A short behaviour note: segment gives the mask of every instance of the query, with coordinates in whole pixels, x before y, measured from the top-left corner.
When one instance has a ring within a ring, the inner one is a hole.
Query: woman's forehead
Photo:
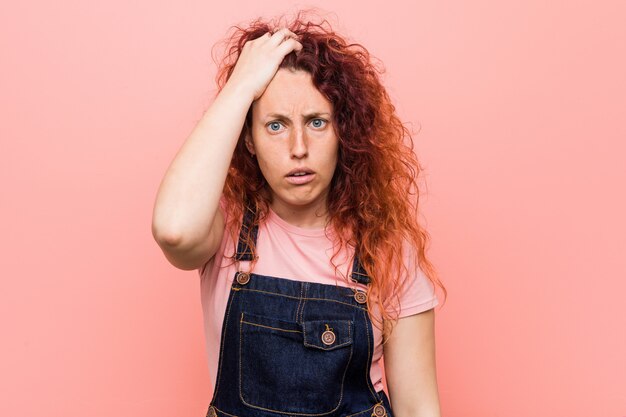
[[[291,118],[304,116],[308,114],[325,112],[332,113],[332,105],[313,84],[311,75],[304,71],[299,71],[293,72],[289,70],[280,69],[269,84],[260,98],[253,103],[255,111],[260,117],[267,117],[271,114],[278,114],[287,116]]]

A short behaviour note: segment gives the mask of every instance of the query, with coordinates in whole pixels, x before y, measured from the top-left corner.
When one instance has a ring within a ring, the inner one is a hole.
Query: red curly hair
[[[415,271],[409,272],[403,261],[405,250],[413,250],[417,264],[432,283],[441,287],[446,297],[447,292],[425,252],[430,236],[418,221],[419,188],[416,180],[422,169],[413,151],[413,139],[395,113],[395,108],[379,78],[382,72],[371,63],[368,51],[358,43],[349,44],[331,28],[327,20],[315,23],[304,17],[310,10],[299,10],[292,22],[281,24],[281,18],[268,22],[258,18],[245,27],[233,26],[235,32],[227,39],[225,56],[218,64],[217,82],[219,94],[230,77],[245,43],[269,32],[273,33],[284,26],[299,36],[303,49],[296,55],[295,51],[286,55],[279,68],[305,71],[311,74],[314,85],[333,105],[333,122],[339,141],[338,162],[330,186],[328,201],[329,224],[334,228],[337,240],[331,262],[339,276],[335,259],[342,247],[353,246],[371,280],[367,303],[370,312],[371,303],[376,302],[383,318],[370,317],[376,326],[383,331],[383,344],[391,333],[383,330],[383,320],[396,321],[400,296],[409,278],[415,278]],[[254,224],[259,225],[265,220],[271,200],[271,193],[256,161],[246,149],[244,139],[251,134],[252,110],[251,106],[234,152],[224,187],[222,200],[228,221],[226,227],[236,243],[246,205],[257,211]],[[249,236],[247,244],[254,254],[255,247]],[[405,144],[405,137],[411,145]]]

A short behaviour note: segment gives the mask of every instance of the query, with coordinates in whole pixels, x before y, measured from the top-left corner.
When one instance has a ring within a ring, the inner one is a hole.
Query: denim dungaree
[[[383,390],[376,392],[370,378],[370,369],[374,348],[373,327],[367,309],[367,292],[341,286],[299,281],[285,278],[238,271],[234,276],[227,303],[222,327],[219,360],[215,389],[206,417],[393,417],[390,402]],[[250,227],[255,214],[249,207],[245,214],[240,233],[236,256],[237,261],[253,261],[249,247],[245,243],[245,234],[250,232],[255,244],[259,226]],[[367,285],[370,280],[355,255],[351,275],[352,280]]]

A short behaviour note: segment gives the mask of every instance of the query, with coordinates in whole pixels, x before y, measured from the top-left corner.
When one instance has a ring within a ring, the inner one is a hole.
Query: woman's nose
[[[307,139],[305,136],[304,130],[301,128],[297,129],[294,129],[292,134],[291,147],[291,151],[292,157],[297,158],[302,158],[307,156],[308,152],[307,143]]]

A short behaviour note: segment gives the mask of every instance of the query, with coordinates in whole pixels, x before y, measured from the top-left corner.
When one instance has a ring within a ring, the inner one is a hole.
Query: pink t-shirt
[[[339,267],[340,278],[336,276],[330,260],[334,250],[332,242],[326,237],[324,229],[310,229],[298,227],[286,222],[270,209],[265,223],[258,228],[256,253],[259,257],[253,271],[255,273],[303,281],[352,287],[366,290],[366,285],[354,282],[344,278],[351,271],[354,248],[340,252],[334,261]],[[201,302],[203,311],[205,331],[205,346],[210,374],[213,379],[211,387],[211,396],[216,382],[223,319],[231,286],[238,264],[227,257],[235,252],[235,245],[229,233],[225,231],[220,247],[214,258],[198,270],[201,284]],[[400,298],[400,310],[399,317],[404,317],[422,312],[435,307],[438,303],[432,284],[415,264],[414,259],[406,259],[409,270],[417,270],[415,278]],[[382,341],[382,333],[373,322],[375,348],[370,369],[370,377],[376,392],[383,389],[382,370],[379,362],[383,354]],[[239,270],[249,271],[250,261],[239,261]],[[380,318],[373,306],[373,314]]]

